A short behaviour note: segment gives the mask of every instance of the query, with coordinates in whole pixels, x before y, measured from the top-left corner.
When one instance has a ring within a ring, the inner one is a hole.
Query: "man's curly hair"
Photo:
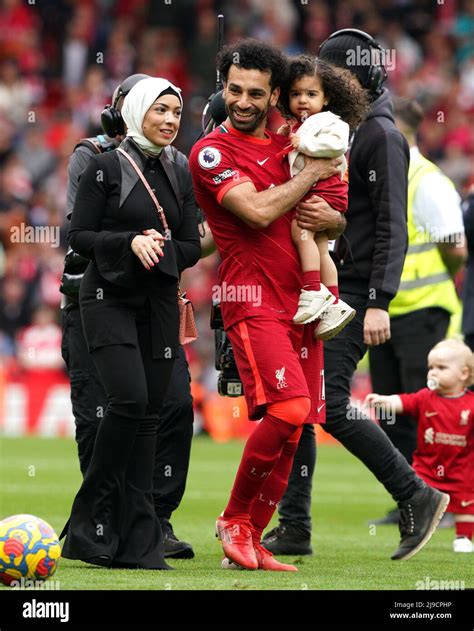
[[[226,46],[218,53],[217,60],[217,66],[223,79],[227,81],[229,69],[233,65],[245,69],[254,69],[271,74],[270,83],[272,91],[277,87],[280,87],[286,78],[288,65],[286,56],[277,48],[269,44],[252,39],[239,40],[236,44]]]
[[[328,105],[323,107],[323,111],[330,111],[338,116],[347,123],[352,131],[361,123],[370,108],[368,94],[365,89],[359,88],[351,83],[351,72],[337,67],[324,60],[318,59],[305,55],[289,58],[287,74],[281,88],[281,94],[277,107],[285,118],[295,118],[290,109],[290,91],[294,82],[306,76],[315,76],[319,77],[324,94],[328,101]]]

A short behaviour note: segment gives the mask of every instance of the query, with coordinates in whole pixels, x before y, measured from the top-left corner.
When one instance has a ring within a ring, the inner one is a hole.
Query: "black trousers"
[[[184,349],[180,347],[177,359],[174,363],[170,382],[159,417],[156,446],[153,495],[156,511],[159,517],[170,518],[173,511],[177,509],[184,494],[189,465],[194,416],[193,411],[193,403],[190,391],[190,376]],[[106,395],[92,358],[88,351],[83,331],[79,307],[62,311],[63,336],[62,341],[62,355],[67,367],[71,385],[71,400],[76,429],[75,434],[81,471],[84,477],[91,460],[97,431],[106,407]]]
[[[131,565],[149,569],[168,568],[164,560],[160,523],[155,511],[153,497],[153,480],[158,422],[159,414],[170,380],[174,359],[153,359],[150,321],[146,315],[136,321],[138,345],[120,344],[99,347],[92,352],[92,357],[107,396],[107,407],[97,433],[92,457],[80,489],[75,498],[66,530],[67,537],[62,553],[65,558],[85,559],[99,555],[107,555],[116,563]]]
[[[428,308],[418,310],[403,316],[391,318],[391,339],[383,345],[369,348],[370,371],[373,391],[385,395],[415,392],[426,387],[428,354],[435,344],[444,339],[449,326],[450,314],[442,308]],[[380,419],[380,424],[393,443],[411,465],[417,442],[417,423],[413,417],[406,415],[397,415],[393,420]]]
[[[338,440],[367,466],[397,502],[406,499],[424,485],[403,456],[393,445],[383,430],[369,418],[351,406],[350,399],[352,378],[358,363],[367,350],[363,339],[363,324],[367,300],[362,296],[341,292],[341,298],[355,308],[357,313],[354,319],[334,338],[324,344],[325,375],[325,387],[327,411],[327,420],[323,428]],[[287,490],[279,506],[280,521],[284,524],[298,525],[309,533],[311,532],[311,502],[312,480],[316,459],[316,448],[314,436],[314,428],[310,425],[305,425],[300,439]]]
[[[189,466],[194,421],[193,402],[190,387],[191,378],[184,350],[180,345],[178,352],[178,356],[174,364],[170,381],[160,413],[158,425],[155,458],[153,493],[156,513],[161,518],[170,519],[172,512],[177,509],[184,494]]]
[[[79,306],[62,310],[62,356],[66,364],[70,381],[72,410],[75,422],[75,436],[78,449],[79,462],[81,471],[84,477],[91,460],[95,440],[99,424],[104,415],[106,404],[106,395],[91,356],[88,351],[83,331]]]

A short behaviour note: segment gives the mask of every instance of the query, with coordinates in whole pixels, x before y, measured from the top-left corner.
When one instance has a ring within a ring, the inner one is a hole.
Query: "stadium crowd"
[[[474,183],[474,0],[446,0],[437,4],[427,0],[350,0],[331,2],[323,0],[235,0],[173,0],[161,2],[130,0],[46,0],[31,4],[21,0],[0,1],[0,360],[7,366],[61,367],[59,318],[60,296],[59,287],[66,245],[66,191],[68,158],[79,139],[99,132],[100,112],[124,77],[134,72],[164,77],[183,88],[185,108],[177,148],[188,154],[201,129],[201,114],[215,83],[216,15],[224,12],[226,44],[248,36],[274,43],[290,55],[306,51],[317,55],[319,45],[333,30],[351,26],[371,33],[390,53],[387,85],[393,94],[417,99],[427,112],[420,131],[420,151],[444,170],[463,197]],[[217,254],[201,260],[182,281],[197,311],[200,339],[187,349],[198,407],[215,410],[215,381],[213,332],[208,327],[212,287],[217,283]],[[32,357],[27,349],[39,345],[44,350]]]

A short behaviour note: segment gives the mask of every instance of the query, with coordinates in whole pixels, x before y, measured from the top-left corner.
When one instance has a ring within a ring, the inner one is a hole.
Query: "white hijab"
[[[144,118],[148,110],[163,91],[172,88],[178,95],[182,107],[183,103],[180,89],[175,86],[166,79],[150,77],[151,78],[143,79],[136,84],[125,97],[123,106],[121,112],[123,118],[127,126],[127,137],[132,138],[137,145],[147,154],[158,155],[164,148],[154,144],[144,136],[142,128]],[[170,144],[176,139],[177,132],[171,139]]]

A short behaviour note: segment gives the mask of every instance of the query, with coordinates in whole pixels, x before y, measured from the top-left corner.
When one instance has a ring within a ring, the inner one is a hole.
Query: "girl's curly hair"
[[[305,55],[289,58],[288,72],[281,88],[281,93],[277,107],[285,118],[295,118],[290,109],[290,91],[294,82],[306,76],[317,76],[320,80],[324,94],[328,101],[328,105],[323,107],[323,111],[331,111],[347,123],[352,131],[361,123],[370,108],[370,104],[367,91],[354,85],[351,81],[351,75],[350,71],[337,67],[324,60],[318,59]]]

